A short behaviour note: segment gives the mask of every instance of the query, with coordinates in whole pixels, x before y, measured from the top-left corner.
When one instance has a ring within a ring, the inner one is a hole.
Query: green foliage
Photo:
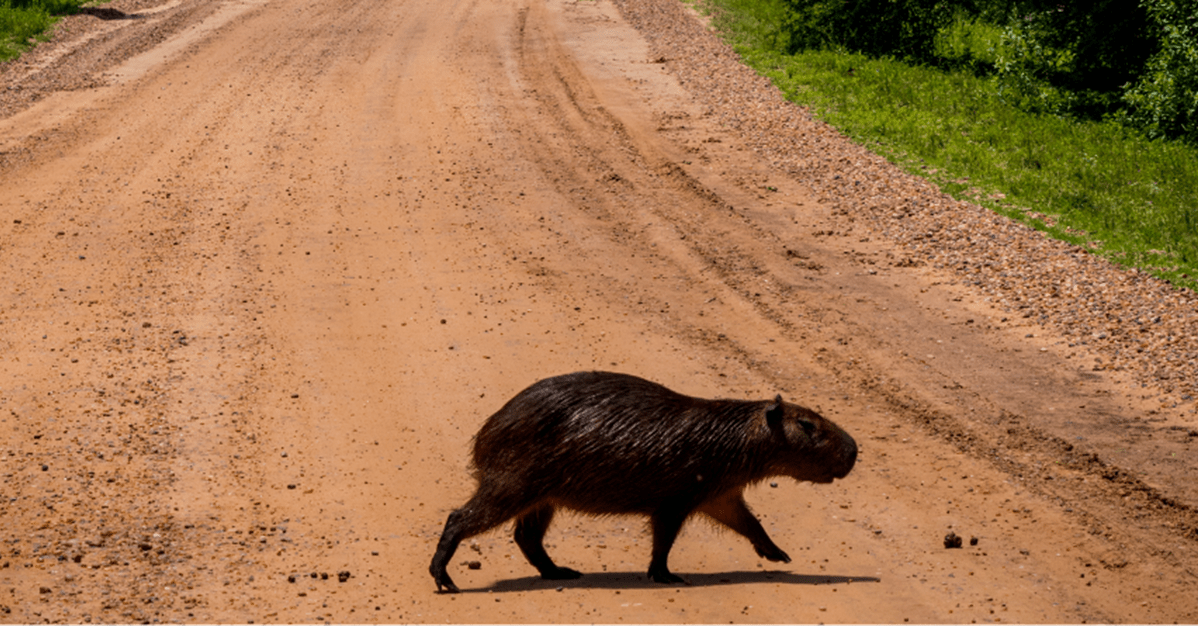
[[[803,49],[841,48],[874,56],[892,56],[921,62],[930,60],[934,55],[934,44],[938,31],[950,22],[953,15],[949,2],[929,2],[925,0],[782,0],[792,14],[784,27],[791,32],[788,53]]]
[[[1114,120],[1141,129],[1151,137],[1182,138],[1198,146],[1198,0],[1096,0],[1064,3],[1059,0],[731,0],[739,11],[755,23],[748,31],[770,49],[791,54],[806,50],[836,50],[856,52],[875,58],[890,57],[945,69],[963,70],[994,79],[992,87],[1004,101],[1028,111],[1092,120]]]
[[[959,12],[950,24],[939,32],[934,45],[935,55],[939,66],[947,68],[966,70],[976,75],[985,76],[994,73],[1003,42],[1003,29],[980,18],[964,12]]]
[[[714,0],[727,10],[717,23],[733,40],[746,62],[773,80],[787,97],[812,109],[819,117],[912,173],[929,178],[951,195],[982,204],[1066,240],[1088,246],[1119,262],[1148,269],[1178,284],[1198,287],[1198,146],[1152,140],[1112,121],[1080,121],[1061,116],[1031,113],[997,94],[993,78],[980,77],[971,71],[950,71],[928,66],[914,66],[892,58],[874,58],[864,54],[822,50],[787,55],[769,46],[758,46],[748,24],[739,21],[731,6],[751,0]],[[992,26],[976,27],[977,21],[958,20],[958,35],[941,35],[937,50],[955,47],[957,58],[996,56],[1006,40]]]
[[[1145,0],[1146,7],[1160,38],[1160,50],[1147,62],[1147,69],[1136,84],[1125,92],[1124,100],[1129,106],[1128,119],[1154,137],[1180,137],[1198,146],[1198,0]]]
[[[1072,107],[1072,94],[1054,85],[1054,79],[1066,75],[1074,59],[1073,52],[1047,46],[1036,22],[1029,20],[1028,24],[1006,27],[1002,32],[1002,42],[996,49],[995,67],[997,78],[997,93],[1004,100],[1027,111],[1039,113],[1065,113]]]
[[[1157,38],[1149,23],[1148,14],[1137,0],[1097,0],[1093,2],[1058,4],[1041,0],[1028,0],[1028,10],[1009,22],[1006,27],[997,65],[1000,93],[1011,101],[1030,110],[1072,115],[1089,119],[1101,119],[1123,107],[1122,90],[1144,71],[1145,63],[1157,46]]]
[[[8,60],[17,56],[35,41],[44,39],[46,31],[63,15],[75,13],[86,0],[0,0],[0,61]]]

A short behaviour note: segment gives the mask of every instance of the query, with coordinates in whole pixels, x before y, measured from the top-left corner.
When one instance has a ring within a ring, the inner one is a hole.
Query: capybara
[[[450,514],[429,568],[439,590],[459,591],[445,569],[461,541],[515,518],[515,542],[544,579],[573,579],[582,575],[577,571],[554,564],[541,542],[558,507],[595,515],[642,514],[649,516],[654,541],[648,576],[659,583],[685,582],[667,569],[668,554],[686,518],[700,512],[749,539],[759,555],[772,561],[790,562],[790,557],[773,543],[742,498],[745,487],[777,475],[801,480],[827,484],[850,473],[858,451],[854,439],[838,426],[807,408],[783,402],[781,396],[766,401],[712,400],[689,397],[632,375],[600,372],[580,372],[541,380],[516,395],[484,423],[474,440],[473,467],[479,486],[469,502]]]

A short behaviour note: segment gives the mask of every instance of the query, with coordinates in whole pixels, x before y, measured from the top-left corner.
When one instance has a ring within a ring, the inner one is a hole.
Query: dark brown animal
[[[459,591],[445,569],[461,541],[515,518],[515,542],[544,579],[573,579],[582,575],[577,571],[554,564],[541,542],[558,507],[595,515],[640,514],[649,515],[653,536],[649,578],[662,583],[684,582],[667,568],[668,553],[687,517],[699,512],[747,537],[762,558],[789,563],[790,557],[773,543],[743,500],[744,487],[774,476],[789,476],[797,480],[824,483],[846,476],[855,464],[858,446],[845,431],[811,410],[781,401],[708,400],[681,395],[655,383],[626,374],[582,372],[541,380],[515,396],[483,425],[474,440],[473,465],[479,486],[470,501],[449,515],[430,568],[439,590]]]

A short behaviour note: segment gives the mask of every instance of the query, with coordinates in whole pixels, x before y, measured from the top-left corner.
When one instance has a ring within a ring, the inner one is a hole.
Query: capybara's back
[[[451,514],[430,569],[440,589],[457,590],[444,568],[460,541],[517,517],[516,542],[545,578],[574,578],[580,573],[554,565],[540,542],[556,508],[563,507],[593,514],[644,514],[651,517],[655,540],[649,576],[662,583],[682,580],[668,572],[667,555],[678,531],[688,516],[698,511],[748,537],[762,557],[786,562],[790,558],[773,544],[742,500],[744,487],[778,474],[822,484],[849,474],[858,453],[854,440],[836,425],[808,409],[781,401],[706,400],[682,395],[649,381],[629,375],[600,372],[582,372],[541,380],[518,394],[485,423],[475,438],[473,465],[480,486],[467,505]]]

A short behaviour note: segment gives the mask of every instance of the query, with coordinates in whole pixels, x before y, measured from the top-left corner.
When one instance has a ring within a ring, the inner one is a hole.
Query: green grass
[[[968,72],[950,72],[842,52],[808,51],[789,56],[774,50],[777,5],[765,0],[709,0],[722,9],[716,20],[748,65],[772,80],[790,100],[810,108],[820,118],[909,172],[925,177],[956,198],[973,201],[1070,242],[1085,246],[1123,265],[1141,267],[1179,286],[1198,288],[1198,148],[1175,142],[1152,141],[1117,124],[1084,122],[1028,113],[1000,101],[995,82]]]
[[[44,41],[50,28],[61,16],[75,13],[86,0],[0,0],[0,61],[6,61],[15,58],[38,41]]]

